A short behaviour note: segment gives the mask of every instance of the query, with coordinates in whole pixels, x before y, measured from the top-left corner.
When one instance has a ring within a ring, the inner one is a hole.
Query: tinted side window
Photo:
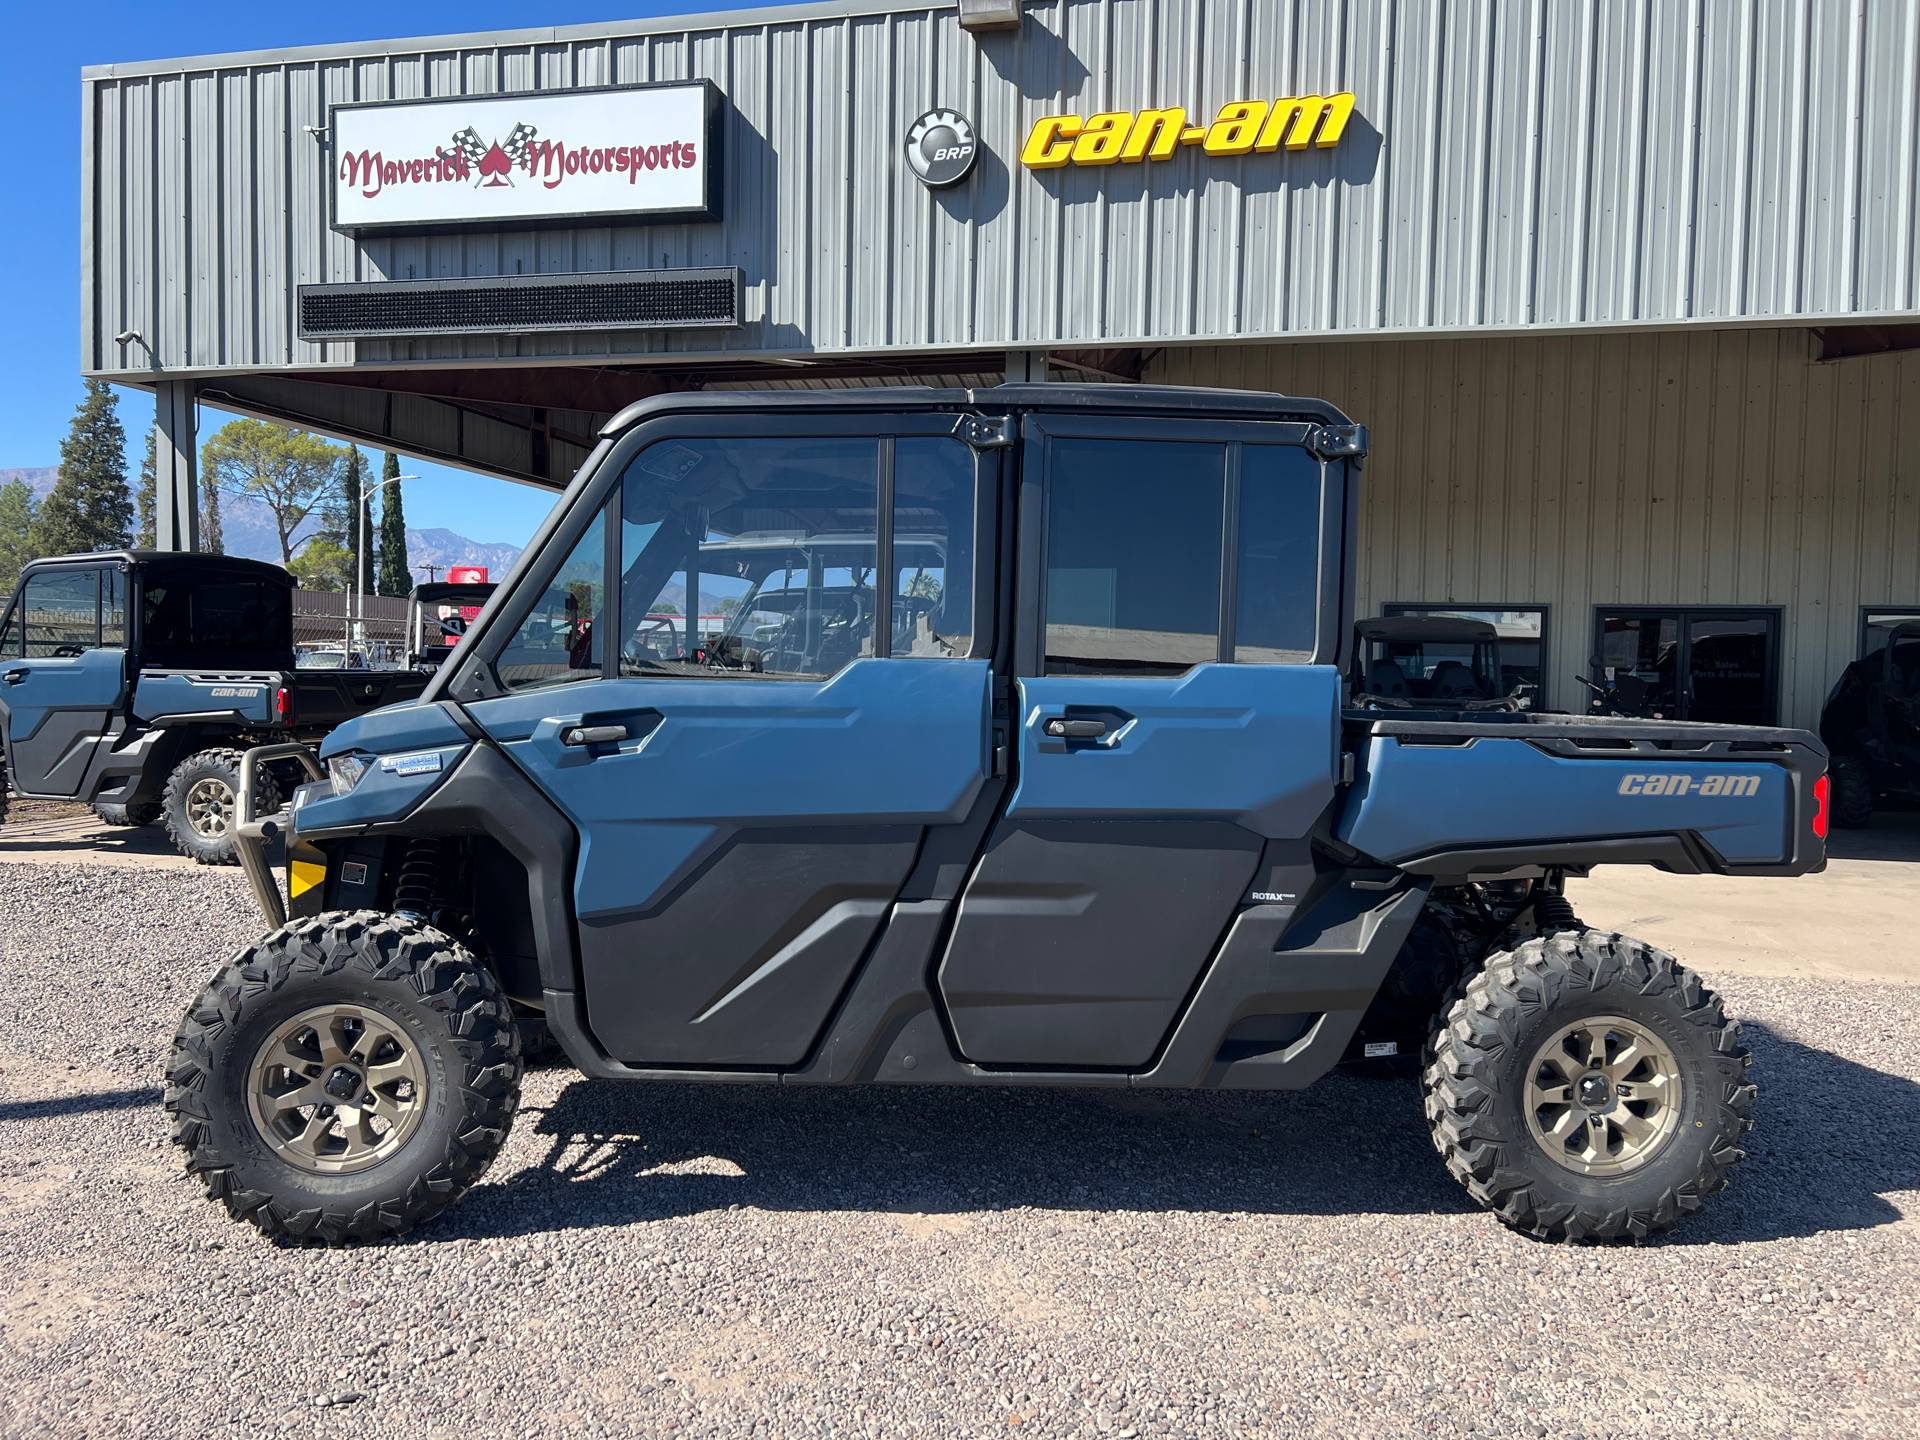
[[[22,619],[24,612],[24,603],[12,605],[6,620],[4,631],[0,631],[0,657],[17,658],[22,657]]]
[[[879,442],[869,438],[768,438],[667,440],[651,446],[632,461],[621,482],[620,674],[715,679],[822,678],[875,651]]]
[[[163,571],[149,572],[142,593],[143,646],[150,664],[190,666],[204,664],[238,668],[284,664],[291,649],[291,590],[284,584],[237,574],[220,568],[170,565]]]
[[[1045,668],[1048,674],[1142,675],[1179,673],[1196,664],[1218,659],[1222,536],[1226,449],[1220,444],[1061,438],[1053,442],[1048,482]]]
[[[27,658],[74,656],[97,646],[99,573],[97,569],[44,571],[28,578],[23,598]]]
[[[898,438],[895,447],[894,474],[892,656],[912,658],[964,656],[969,653],[973,631],[975,460],[971,448],[955,438]]]
[[[126,601],[129,576],[116,568],[102,570],[100,583],[101,629],[101,647],[123,647],[126,643]]]
[[[1315,648],[1321,471],[1320,463],[1303,449],[1291,446],[1245,445],[1241,450],[1234,660],[1245,663],[1308,663]]]
[[[600,678],[601,643],[593,623],[603,608],[605,559],[605,511],[601,511],[508,640],[494,666],[502,683],[512,689],[529,689]]]

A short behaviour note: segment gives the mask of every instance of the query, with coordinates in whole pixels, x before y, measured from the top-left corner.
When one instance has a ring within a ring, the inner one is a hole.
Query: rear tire
[[[1437,1150],[1470,1194],[1515,1229],[1548,1241],[1636,1239],[1671,1228],[1701,1207],[1703,1197],[1725,1187],[1728,1171],[1745,1156],[1739,1145],[1755,1090],[1747,1080],[1749,1057],[1717,996],[1668,954],[1629,937],[1582,929],[1537,937],[1492,958],[1443,1017],[1425,1079],[1428,1116]]]
[[[1830,768],[1829,774],[1832,793],[1832,817],[1835,828],[1864,828],[1871,823],[1875,797],[1869,773],[1864,767],[1840,761]]]
[[[509,1002],[473,955],[438,930],[404,919],[367,911],[337,912],[295,922],[265,937],[215,976],[186,1013],[167,1065],[164,1105],[189,1169],[236,1220],[251,1221],[265,1235],[336,1244],[400,1234],[451,1206],[481,1177],[503,1145],[518,1104],[523,1062]]]
[[[182,854],[204,865],[237,864],[232,833],[244,753],[228,748],[202,750],[181,761],[170,774],[161,803],[170,840]],[[257,812],[265,815],[280,808],[280,788],[270,772],[260,767],[254,776]]]
[[[152,824],[162,816],[161,804],[149,802],[129,805],[120,803],[95,801],[92,807],[97,817],[107,825],[117,827],[140,827]]]

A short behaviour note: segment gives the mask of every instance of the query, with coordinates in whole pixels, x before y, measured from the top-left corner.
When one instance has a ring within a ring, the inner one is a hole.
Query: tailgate
[[[1361,778],[1347,801],[1338,831],[1340,839],[1370,855],[1418,872],[1448,875],[1490,874],[1527,864],[1581,866],[1602,863],[1647,863],[1684,873],[1800,874],[1824,868],[1824,814],[1815,783],[1825,774],[1826,748],[1808,732],[1683,725],[1678,722],[1499,726],[1390,721],[1376,723],[1360,745]]]
[[[152,725],[194,717],[210,722],[267,725],[277,721],[276,694],[281,678],[276,674],[224,674],[213,672],[143,671],[138,678],[133,707],[135,717]]]
[[[290,722],[302,728],[332,728],[365,713],[392,704],[417,698],[424,690],[430,676],[410,671],[345,670],[341,671],[306,670],[293,672],[289,679],[291,694]]]

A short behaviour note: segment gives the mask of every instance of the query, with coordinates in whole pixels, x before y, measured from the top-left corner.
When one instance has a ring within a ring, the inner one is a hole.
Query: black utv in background
[[[1884,647],[1849,665],[1831,691],[1821,714],[1820,734],[1830,749],[1834,824],[1846,829],[1864,827],[1883,798],[1920,803],[1920,621],[1893,628]]]
[[[290,574],[280,566],[234,557],[132,550],[45,558],[29,564],[0,623],[0,728],[4,733],[5,784],[0,784],[0,816],[6,795],[87,802],[110,824],[138,826],[163,818],[176,848],[203,864],[233,863],[231,825],[244,749],[288,740],[316,744],[341,722],[424,690],[426,675],[365,670],[297,671],[294,656]],[[268,768],[255,778],[258,793],[275,795],[281,775]]]

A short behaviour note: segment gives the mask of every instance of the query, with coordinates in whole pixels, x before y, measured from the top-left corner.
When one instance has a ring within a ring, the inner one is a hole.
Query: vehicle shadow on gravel
[[[620,1225],[738,1205],[775,1210],[849,1210],[941,1214],[1005,1207],[1326,1215],[1343,1213],[1458,1214],[1475,1210],[1433,1151],[1415,1085],[1336,1075],[1303,1092],[1261,1095],[1156,1091],[864,1088],[565,1083],[550,1106],[528,1105],[520,1117],[546,1145],[540,1163],[494,1176],[426,1234],[430,1240],[532,1233],[556,1226]],[[1902,1218],[1885,1193],[1920,1189],[1920,1085],[1797,1043],[1756,1022],[1744,1029],[1761,1088],[1748,1155],[1729,1188],[1666,1243],[1739,1243],[1882,1225]]]

